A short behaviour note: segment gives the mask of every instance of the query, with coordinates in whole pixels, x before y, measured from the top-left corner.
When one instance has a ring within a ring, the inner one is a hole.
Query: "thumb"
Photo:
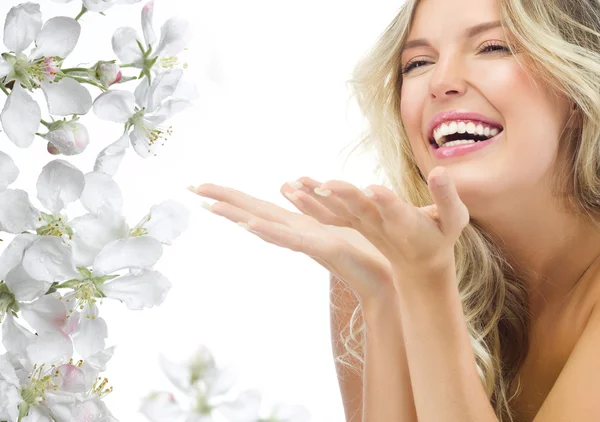
[[[469,221],[469,213],[467,208],[460,198],[455,185],[449,176],[444,167],[436,167],[430,173],[428,177],[428,184],[431,195],[434,202],[437,206],[438,213],[442,231],[445,235],[449,235],[453,234],[458,236]]]

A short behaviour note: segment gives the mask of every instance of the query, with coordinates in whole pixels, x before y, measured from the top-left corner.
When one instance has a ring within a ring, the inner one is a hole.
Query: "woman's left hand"
[[[388,188],[378,185],[372,185],[362,191],[348,183],[340,181],[331,181],[323,183],[320,188],[326,195],[321,202],[327,207],[327,197],[335,198],[345,203],[350,215],[340,215],[344,221],[351,222],[347,225],[358,231],[374,245],[389,259],[395,275],[405,278],[419,279],[444,274],[449,270],[454,270],[454,246],[464,228],[470,221],[468,209],[459,197],[455,185],[443,167],[436,167],[428,175],[428,185],[434,204],[419,208],[409,204],[399,198]],[[331,211],[339,213],[339,207]]]

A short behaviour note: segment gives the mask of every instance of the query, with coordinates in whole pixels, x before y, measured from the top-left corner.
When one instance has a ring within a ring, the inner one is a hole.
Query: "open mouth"
[[[496,136],[503,131],[503,127],[470,121],[454,121],[443,123],[434,130],[432,135],[429,140],[430,144],[436,149],[446,146],[446,147],[464,144],[470,144],[488,140]]]

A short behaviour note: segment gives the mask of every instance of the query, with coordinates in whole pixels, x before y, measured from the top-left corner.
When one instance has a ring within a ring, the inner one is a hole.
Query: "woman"
[[[306,177],[282,187],[282,191],[303,214],[294,214],[239,192],[206,183],[193,190],[200,195],[220,201],[210,207],[212,211],[248,228],[264,240],[309,255],[332,272],[332,327],[337,353],[344,347],[351,359],[339,360],[359,369],[356,374],[338,368],[347,421],[407,422],[478,421],[592,422],[600,420],[600,305],[600,206],[600,0],[408,0],[369,54],[358,64],[352,82],[359,103],[371,126],[362,143],[374,147],[392,190],[374,185],[363,191],[339,180],[320,183]],[[337,337],[351,313],[349,334]],[[352,290],[343,290],[338,279]]]

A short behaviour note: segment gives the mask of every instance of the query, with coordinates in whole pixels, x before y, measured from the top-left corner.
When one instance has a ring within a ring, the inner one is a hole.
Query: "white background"
[[[219,364],[235,364],[241,372],[240,386],[260,388],[268,402],[302,403],[312,413],[314,421],[343,421],[343,410],[334,368],[329,335],[328,272],[306,256],[270,245],[225,219],[209,213],[200,206],[202,199],[186,190],[187,185],[209,182],[226,185],[295,210],[279,192],[282,183],[306,175],[319,180],[342,179],[363,187],[375,182],[373,161],[367,156],[355,158],[343,166],[348,149],[342,149],[357,139],[363,123],[345,85],[355,63],[394,17],[402,1],[278,0],[156,0],[155,28],[175,14],[193,22],[194,38],[180,58],[189,64],[187,77],[194,79],[212,78],[216,84],[210,95],[209,85],[200,82],[202,96],[195,106],[173,119],[174,134],[156,158],[142,160],[130,149],[116,177],[125,197],[124,212],[132,226],[156,203],[169,198],[181,202],[191,210],[189,229],[166,250],[157,267],[174,285],[163,306],[139,312],[128,311],[124,304],[105,301],[100,312],[109,325],[109,344],[118,346],[105,374],[115,390],[106,400],[118,420],[129,422],[145,421],[137,411],[141,397],[155,389],[174,390],[157,365],[159,352],[174,360],[186,359],[200,343],[212,349]],[[78,46],[66,63],[66,68],[115,58],[109,40],[116,27],[132,26],[141,32],[140,13],[143,3],[109,9],[106,17],[89,13],[81,19],[83,30]],[[38,137],[29,149],[19,149],[0,133],[0,149],[11,156],[22,171],[13,188],[27,189],[35,205],[35,183],[43,165],[54,158],[45,152],[45,142]],[[91,171],[97,152],[118,138],[123,127],[96,119],[92,112],[81,119],[91,133],[92,141],[84,155],[65,158],[85,172]],[[41,0],[44,20],[57,15],[75,16],[81,7],[78,0],[66,5]],[[0,0],[1,17],[18,1]],[[135,89],[135,81],[123,88]],[[92,87],[93,96],[100,94]]]

